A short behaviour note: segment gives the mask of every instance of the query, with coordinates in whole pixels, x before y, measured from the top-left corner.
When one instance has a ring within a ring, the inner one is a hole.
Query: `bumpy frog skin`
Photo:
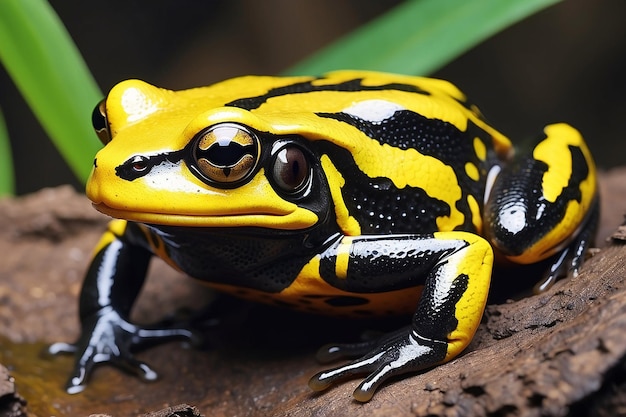
[[[315,313],[360,316],[413,314],[409,326],[377,340],[351,345],[328,345],[319,354],[324,361],[355,357],[350,363],[315,374],[310,383],[312,390],[323,390],[338,381],[357,376],[366,376],[353,395],[359,401],[369,401],[378,387],[391,376],[422,370],[453,359],[469,344],[481,319],[489,290],[494,254],[523,265],[549,259],[552,266],[538,288],[545,289],[563,272],[578,271],[598,220],[598,203],[594,162],[579,132],[564,123],[547,126],[531,151],[514,154],[510,140],[490,126],[459,90],[446,81],[371,72],[341,71],[318,77],[240,77],[202,88],[173,92],[132,79],[116,85],[94,113],[94,126],[105,147],[97,154],[86,192],[98,210],[115,218],[97,246],[80,298],[81,338],[74,344],[56,343],[50,352],[75,352],[77,360],[67,391],[82,391],[95,363],[108,362],[150,380],[157,374],[130,354],[132,348],[147,341],[193,336],[189,329],[146,329],[129,322],[129,313],[143,283],[149,261],[154,254],[181,271],[227,293]]]

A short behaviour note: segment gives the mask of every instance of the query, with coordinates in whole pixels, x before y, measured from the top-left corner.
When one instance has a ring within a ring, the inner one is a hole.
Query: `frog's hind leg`
[[[367,375],[354,392],[354,398],[362,402],[369,401],[379,386],[391,377],[421,370],[450,360],[456,356],[469,344],[481,320],[488,293],[492,268],[493,252],[488,242],[479,236],[471,233],[453,231],[436,233],[431,237],[414,236],[403,240],[406,245],[402,253],[411,255],[401,259],[390,253],[387,261],[402,263],[402,270],[411,271],[419,276],[425,275],[423,291],[411,325],[382,337],[375,342],[343,345],[329,345],[323,349],[322,360],[328,360],[363,355],[358,359],[341,366],[321,372],[311,378],[309,385],[315,392],[326,389],[336,382],[356,375]],[[381,248],[380,238],[358,243]],[[366,269],[376,269],[371,264]],[[352,266],[359,267],[358,263],[348,265]],[[428,258],[436,259],[433,264]]]
[[[537,284],[536,290],[542,291],[550,287],[557,278],[571,271],[576,274],[593,239],[598,220],[599,206],[594,162],[582,136],[573,128],[563,123],[545,127],[545,135],[532,150],[515,157],[499,174],[493,184],[485,206],[484,233],[498,252],[514,262],[524,264],[534,263],[554,256],[554,261],[542,282]]]

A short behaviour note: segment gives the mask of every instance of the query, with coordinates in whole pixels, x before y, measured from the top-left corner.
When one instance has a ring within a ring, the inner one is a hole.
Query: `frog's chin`
[[[317,215],[310,211],[299,207],[295,210],[287,214],[259,213],[204,215],[200,215],[157,213],[150,213],[114,208],[102,203],[93,203],[94,208],[111,217],[141,223],[169,226],[194,227],[258,227],[285,230],[295,230],[308,228],[316,224],[318,220]]]

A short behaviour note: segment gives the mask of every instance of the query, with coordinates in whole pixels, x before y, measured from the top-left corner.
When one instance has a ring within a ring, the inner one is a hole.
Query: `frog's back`
[[[244,84],[254,90],[224,104],[246,110],[265,121],[275,134],[297,134],[317,143],[331,191],[339,224],[345,234],[425,233],[441,230],[461,230],[480,231],[486,175],[496,159],[506,157],[512,147],[509,140],[486,123],[477,108],[467,102],[465,97],[455,86],[443,80],[360,71],[338,71],[318,78],[306,77],[281,78],[273,77],[245,77],[228,81],[240,94]]]

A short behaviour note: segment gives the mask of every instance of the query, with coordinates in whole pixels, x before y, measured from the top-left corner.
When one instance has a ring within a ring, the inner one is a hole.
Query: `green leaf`
[[[0,110],[0,197],[13,195],[15,190],[12,157],[9,138],[2,112]]]
[[[89,175],[94,154],[101,146],[94,133],[90,123],[92,110],[102,95],[72,40],[54,11],[45,0],[0,0],[0,59],[38,119],[76,176],[84,183]]]
[[[364,26],[288,70],[286,73],[294,75],[319,74],[332,70],[343,69],[360,69],[420,75],[428,74],[444,65],[490,36],[539,10],[555,3],[560,0],[410,0]]]

